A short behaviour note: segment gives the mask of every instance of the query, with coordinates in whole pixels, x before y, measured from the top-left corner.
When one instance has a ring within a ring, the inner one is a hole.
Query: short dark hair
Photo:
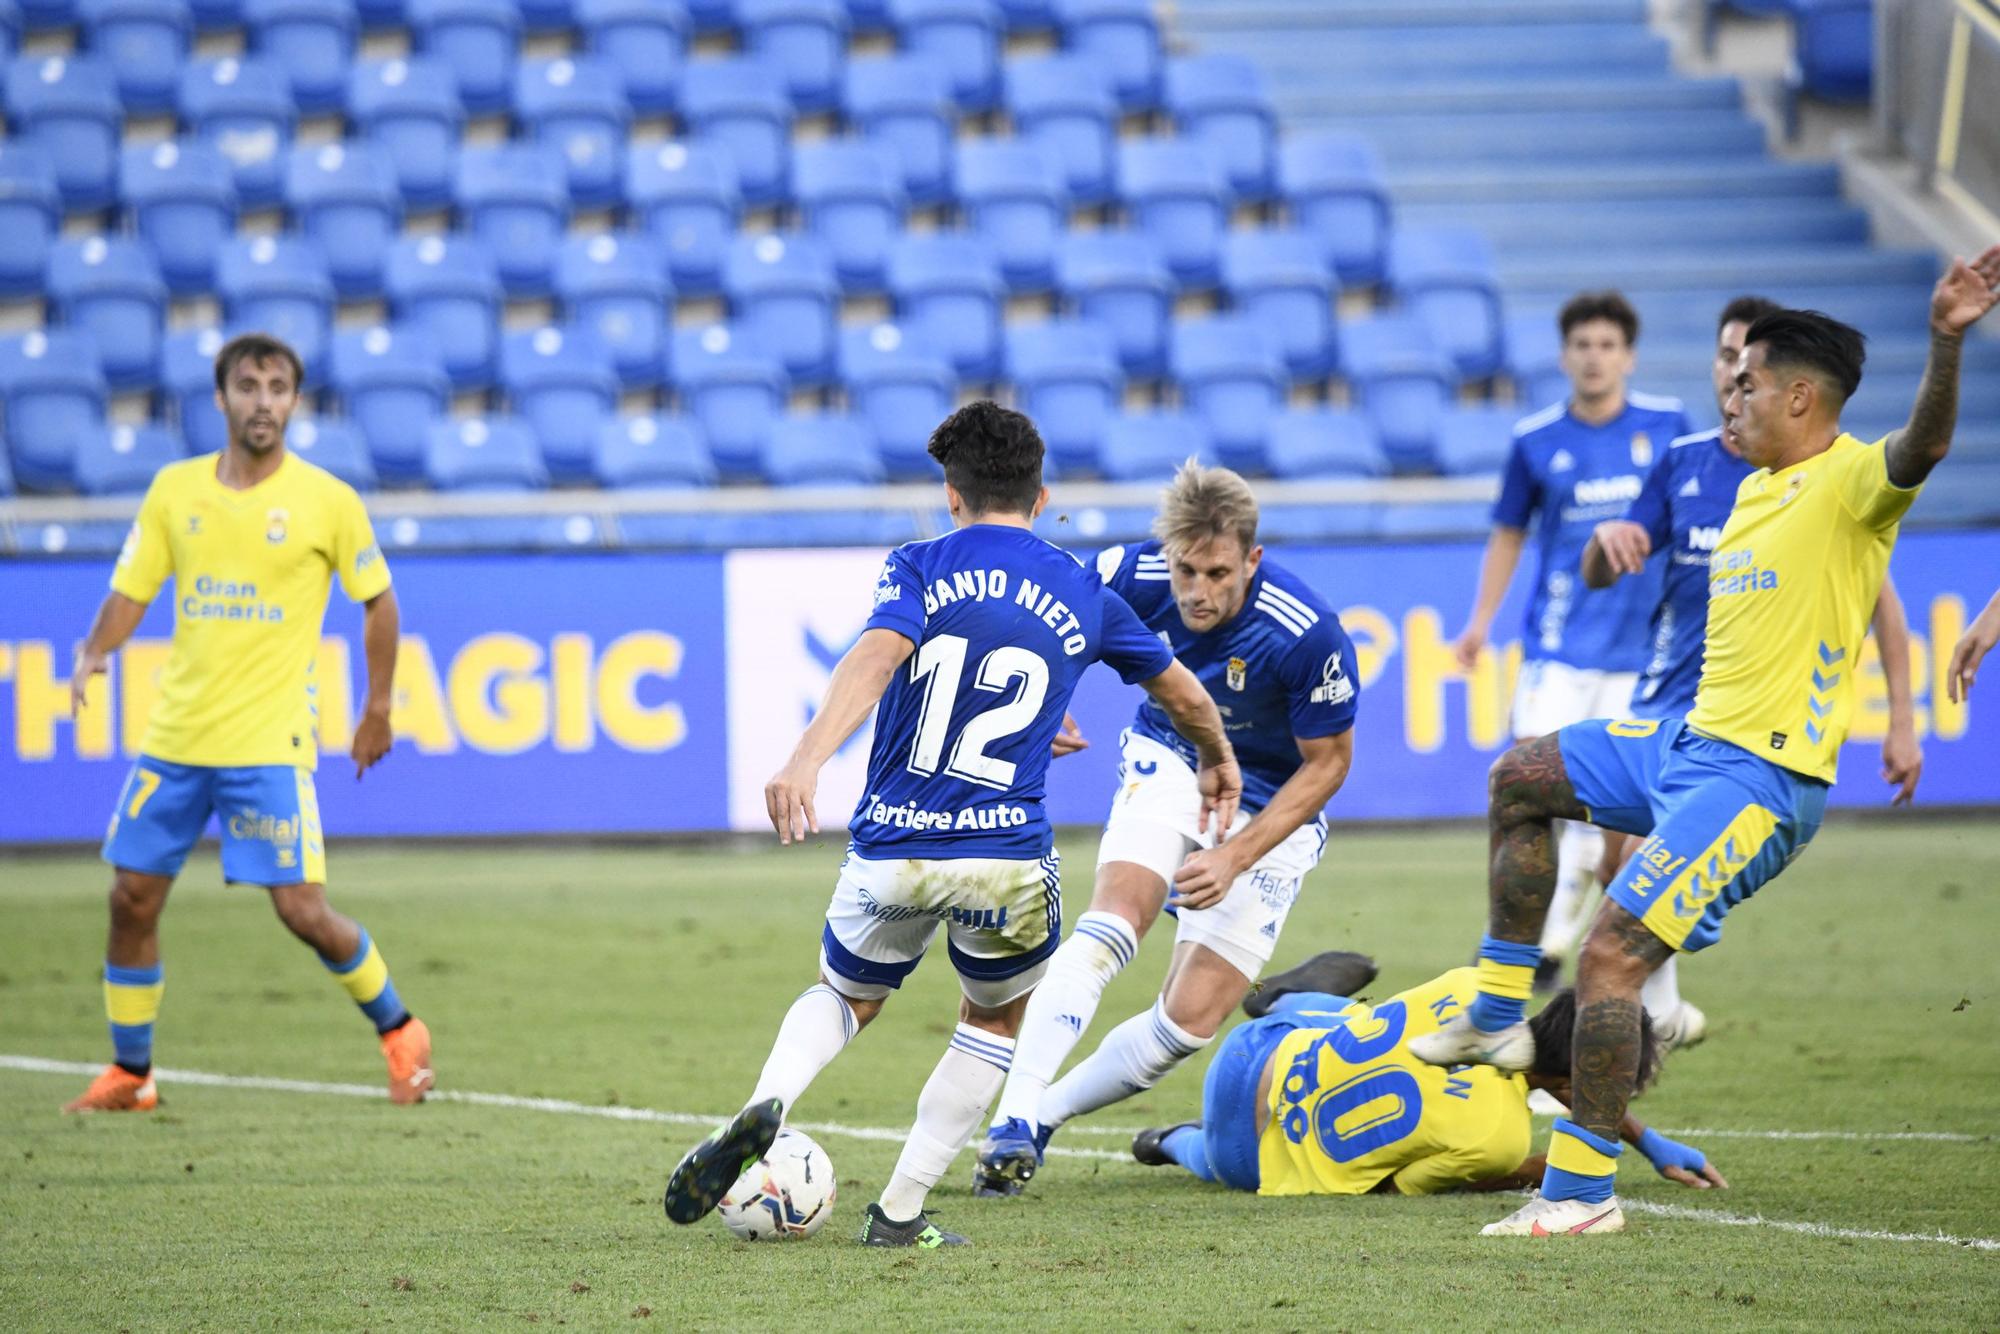
[[[1636,344],[1640,326],[1639,315],[1622,293],[1614,290],[1579,293],[1566,302],[1558,316],[1560,334],[1566,340],[1575,326],[1592,321],[1603,320],[1618,325],[1630,346]]]
[[[1717,335],[1729,324],[1737,322],[1752,324],[1767,315],[1776,313],[1783,309],[1778,303],[1762,296],[1745,294],[1734,298],[1723,308],[1716,325]]]
[[[1531,1072],[1547,1078],[1571,1079],[1573,1059],[1573,1038],[1576,1020],[1576,994],[1572,987],[1559,992],[1528,1022],[1535,1041],[1535,1054]],[[1638,1072],[1633,1094],[1644,1092],[1656,1079],[1664,1054],[1659,1048],[1651,1021],[1642,1008],[1640,1021],[1641,1037]]]
[[[946,481],[958,492],[971,512],[1032,514],[1043,484],[1044,443],[1031,420],[1024,414],[983,399],[958,409],[934,430],[926,452],[943,467]]]
[[[215,385],[218,391],[224,391],[228,376],[243,361],[261,363],[274,358],[289,362],[293,374],[295,391],[303,391],[303,364],[297,353],[284,341],[264,333],[247,333],[231,338],[217,353],[214,364]]]
[[[1751,325],[1745,336],[1745,348],[1760,342],[1766,346],[1765,363],[1771,367],[1804,368],[1820,373],[1839,392],[1841,404],[1851,397],[1861,382],[1865,353],[1865,336],[1858,330],[1816,310],[1780,310],[1762,316]]]

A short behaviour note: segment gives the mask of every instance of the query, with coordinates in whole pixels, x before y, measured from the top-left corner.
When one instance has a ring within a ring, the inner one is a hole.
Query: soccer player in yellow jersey
[[[1265,1195],[1352,1195],[1391,1191],[1407,1195],[1530,1184],[1540,1176],[1541,1160],[1529,1156],[1532,1132],[1528,1093],[1534,1087],[1567,1097],[1575,993],[1563,990],[1529,1022],[1538,1042],[1534,1067],[1520,1075],[1472,1064],[1448,1070],[1416,1059],[1407,1044],[1457,1016],[1477,995],[1477,970],[1461,967],[1373,1006],[1326,993],[1296,992],[1281,996],[1265,1015],[1235,1029],[1219,1048],[1205,1080],[1202,1121],[1138,1133],[1131,1151],[1145,1165],[1178,1164],[1200,1178]],[[1699,1189],[1728,1184],[1699,1151],[1666,1138],[1626,1116],[1621,1131],[1664,1176]],[[1649,1086],[1661,1054],[1649,1021],[1643,1019],[1637,1089]]]
[[[102,855],[114,868],[104,987],[115,1059],[66,1112],[151,1110],[159,1099],[151,1069],[153,1029],[164,985],[156,927],[174,878],[213,814],[220,828],[222,869],[226,881],[264,886],[282,923],[313,949],[379,1031],[395,1103],[419,1102],[433,1082],[428,1031],[404,1006],[367,931],[326,903],[324,847],[314,787],[317,712],[314,667],[331,581],[366,608],[367,705],[351,745],[357,778],[386,754],[399,615],[388,572],[361,501],[348,485],[285,450],[284,432],[299,395],[303,367],[291,347],[254,333],[226,343],[215,360],[216,395],[229,432],[225,451],[170,464],[155,476],[115,567],[110,590],[80,651],[73,680],[73,709],[83,708],[87,682],[129,638],[168,578],[174,581],[175,630],[157,704],[111,820]]]
[[[1580,958],[1571,1116],[1557,1122],[1539,1197],[1484,1231],[1491,1235],[1598,1234],[1624,1227],[1613,1189],[1621,1125],[1639,1061],[1641,985],[1675,950],[1701,950],[1718,940],[1725,915],[1801,853],[1818,828],[1853,708],[1853,671],[1902,517],[1952,443],[1962,337],[2000,301],[2000,245],[1972,262],[1956,261],[1933,290],[1929,362],[1908,425],[1870,446],[1840,431],[1839,411],[1861,381],[1861,334],[1817,312],[1780,311],[1750,326],[1724,409],[1726,427],[1755,471],[1743,480],[1710,562],[1708,627],[1702,676],[1692,712],[1683,720],[1583,722],[1511,749],[1491,772],[1489,926],[1479,954],[1479,994],[1463,1015],[1411,1044],[1419,1058],[1447,1067],[1469,1060],[1522,1071],[1534,1062],[1535,1037],[1522,1017],[1554,882],[1552,820],[1576,819],[1647,838],[1611,885]]]

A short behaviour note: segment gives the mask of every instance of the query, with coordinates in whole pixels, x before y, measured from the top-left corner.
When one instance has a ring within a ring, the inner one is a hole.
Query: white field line
[[[1820,1238],[1942,1244],[1983,1251],[2000,1251],[2000,1238],[1960,1237],[1943,1233],[1903,1233],[1770,1218],[1629,1199],[1621,1202],[1629,1212],[1730,1227],[1760,1227]],[[661,1111],[650,1108],[585,1104],[568,1100],[437,1089],[428,1096],[433,1101],[658,1124],[712,1126],[723,1116]],[[230,1075],[160,1068],[157,1076],[174,1084],[376,1099],[387,1096],[382,1086]],[[1976,1142],[1989,1137],[1962,1134],[1898,1132],[1871,1135],[1859,1132],[1711,1131],[1673,1131],[1677,1134],[1727,1135],[1788,1140],[1839,1138]],[[15,1055],[0,1055],[0,1068],[32,1073],[86,1076],[97,1074],[102,1065]],[[812,1133],[871,1141],[903,1142],[907,1130],[802,1121],[797,1127]],[[1129,1161],[1128,1154],[1053,1146],[1047,1151],[1054,1156]]]

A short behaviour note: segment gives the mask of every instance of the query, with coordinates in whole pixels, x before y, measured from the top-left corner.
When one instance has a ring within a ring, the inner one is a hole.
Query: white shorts
[[[1151,739],[1127,729],[1122,738],[1121,780],[1099,847],[1098,867],[1111,862],[1132,862],[1158,875],[1168,886],[1188,854],[1214,844],[1214,835],[1199,833],[1200,795],[1195,773],[1176,752]],[[1302,825],[1239,878],[1221,901],[1206,909],[1179,909],[1176,940],[1204,944],[1254,982],[1274,952],[1285,920],[1306,876],[1319,861],[1327,839],[1324,818]],[[1248,824],[1252,813],[1239,811],[1230,833]]]
[[[865,859],[851,850],[841,868],[822,936],[821,968],[830,985],[852,999],[879,1000],[901,985],[925,954],[940,923],[947,923],[949,952],[967,998],[981,1007],[994,1008],[1028,992],[1038,981],[1059,942],[1061,927],[1060,857],[1053,849],[1045,859]]]
[[[1631,701],[1639,673],[1583,669],[1549,659],[1523,663],[1514,696],[1511,724],[1514,737],[1519,740],[1534,739],[1589,719],[1625,719],[1631,717]]]

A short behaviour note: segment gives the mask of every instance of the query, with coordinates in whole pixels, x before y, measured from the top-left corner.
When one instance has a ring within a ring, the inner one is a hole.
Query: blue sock
[[[1175,1128],[1162,1140],[1162,1149],[1173,1160],[1201,1180],[1214,1182],[1218,1179],[1210,1161],[1206,1146],[1204,1129],[1200,1124]]]
[[[1532,993],[1534,973],[1543,956],[1539,946],[1506,941],[1488,935],[1482,939],[1477,965],[1479,993],[1467,1012],[1472,1025],[1483,1033],[1495,1033],[1522,1021],[1525,1016],[1525,1003]]]
[[[107,962],[104,967],[103,984],[110,1036],[114,1047],[114,1062],[131,1073],[142,1076],[150,1070],[155,1024],[163,991],[163,965],[158,962],[147,967],[129,968]]]
[[[342,962],[322,960],[380,1033],[385,1033],[407,1021],[408,1013],[400,1000],[385,963],[365,928],[360,928],[357,949],[352,957]]]
[[[1602,1138],[1567,1119],[1558,1119],[1554,1124],[1541,1192],[1544,1198],[1555,1200],[1577,1199],[1590,1204],[1603,1203],[1614,1195],[1616,1162],[1622,1151],[1622,1145]]]

